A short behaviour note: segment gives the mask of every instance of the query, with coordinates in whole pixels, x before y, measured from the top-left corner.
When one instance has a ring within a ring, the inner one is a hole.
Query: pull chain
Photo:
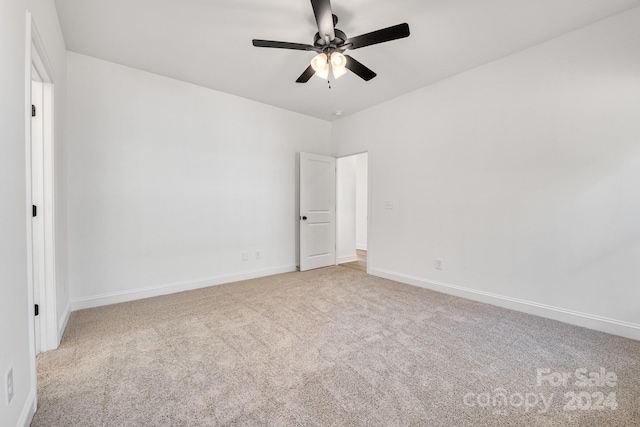
[[[327,83],[328,81],[328,88],[331,89],[332,87],[331,88],[331,83],[329,79],[328,79]]]

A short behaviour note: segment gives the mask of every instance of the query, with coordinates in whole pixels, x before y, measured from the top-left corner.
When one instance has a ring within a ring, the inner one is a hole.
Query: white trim
[[[46,252],[43,209],[44,205],[44,137],[43,96],[43,83],[34,79],[31,83],[31,102],[39,113],[36,117],[31,117],[31,198],[31,203],[38,207],[38,216],[31,219],[33,251],[32,257],[34,288],[34,303],[40,306],[41,315],[35,318],[36,334],[36,353],[46,351],[47,345],[46,339],[48,331],[43,329],[47,326],[47,305],[46,284],[47,280],[45,262]],[[32,60],[37,56],[37,52],[32,49]]]
[[[428,280],[412,276],[380,269],[372,268],[369,274],[407,284],[432,290],[509,309],[543,317],[582,327],[616,335],[640,341],[640,325],[604,317],[548,305],[491,293],[440,282]]]
[[[367,181],[368,179],[367,188],[368,192],[367,197],[367,245],[369,248],[373,248],[372,242],[373,230],[373,187],[372,183],[373,179],[372,166],[372,156],[370,150],[366,151],[368,163],[367,164]],[[372,265],[373,259],[371,250],[367,248],[367,260],[366,264],[367,274],[372,274]]]
[[[341,264],[351,262],[358,261],[358,257],[357,254],[353,254],[351,255],[343,256],[338,258],[337,263],[337,264]]]
[[[55,103],[54,84],[43,83],[43,122],[44,126],[43,139],[43,189],[44,199],[42,205],[42,211],[44,226],[44,256],[46,305],[45,310],[46,322],[46,345],[42,351],[47,351],[55,349],[59,346],[57,294],[58,287],[57,280],[56,261],[55,204],[55,124],[54,117]]]
[[[36,411],[36,406],[35,391],[31,390],[28,396],[20,416],[16,425],[19,426],[29,427],[30,426]]]
[[[34,301],[33,268],[32,256],[33,252],[32,229],[32,217],[29,215],[32,203],[31,190],[32,183],[31,178],[31,102],[32,98],[31,89],[32,75],[31,77],[32,57],[32,35],[34,31],[34,26],[31,13],[27,11],[26,18],[25,85],[25,164],[26,203],[25,207],[27,263],[27,287],[28,303],[26,308],[29,327],[28,335],[29,349],[30,392],[26,403],[33,399],[34,414],[35,412],[35,405],[37,405],[37,383],[36,360],[35,333],[35,319],[33,315]],[[27,413],[24,419],[25,421],[29,418]]]
[[[29,44],[28,45],[30,49],[32,45],[38,53],[37,57],[32,58],[33,63],[44,83],[54,83],[56,80],[54,69],[48,56],[41,37],[29,13],[28,18],[30,22],[30,31],[27,33],[30,34]],[[31,64],[29,64],[29,71],[31,68]]]
[[[356,243],[356,249],[358,250],[362,250],[367,251],[367,245],[361,244]]]
[[[61,320],[60,318],[58,333],[58,340],[57,338],[58,346],[61,341],[68,322],[70,316],[71,310],[71,302],[69,301],[64,311]]]
[[[71,310],[74,311],[125,302],[186,291],[193,290],[229,283],[286,273],[297,271],[296,265],[289,265],[268,269],[256,270],[240,274],[231,274],[202,279],[185,282],[178,282],[148,287],[132,290],[109,293],[93,296],[71,299]]]

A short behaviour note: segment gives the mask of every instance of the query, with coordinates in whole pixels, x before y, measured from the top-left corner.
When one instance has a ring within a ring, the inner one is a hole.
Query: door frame
[[[371,159],[371,153],[368,149],[346,154],[342,154],[339,156],[335,156],[336,160],[338,159],[355,156],[361,154],[367,154],[367,262],[366,273],[370,274],[372,259],[372,246],[371,241],[373,216],[372,215],[372,188]],[[338,176],[336,176],[336,223],[338,220],[338,211],[340,208],[337,198],[338,182]],[[336,224],[336,253],[339,239],[338,224]],[[338,258],[336,255],[336,265],[338,265]]]
[[[60,339],[57,324],[56,242],[55,229],[55,131],[54,126],[55,104],[54,93],[56,77],[42,40],[34,22],[31,13],[27,11],[26,24],[25,96],[25,145],[26,179],[27,248],[28,311],[31,351],[33,358],[32,387],[36,388],[35,358],[36,354],[35,337],[35,324],[39,321],[40,331],[40,351],[48,351],[58,347]],[[41,111],[43,123],[41,162],[41,169],[35,172],[32,166],[33,162],[31,142],[32,136],[32,119],[31,115],[32,93],[32,81],[35,74],[42,82],[43,105]],[[41,175],[42,188],[41,192],[42,200],[38,202],[37,215],[42,218],[42,227],[34,228],[34,222],[31,213],[34,202],[32,195],[33,178]],[[34,240],[39,245],[43,256],[34,261]],[[34,280],[34,270],[43,279],[41,285]],[[39,305],[39,316],[34,316],[34,306],[36,300]],[[35,290],[34,285],[40,285]]]

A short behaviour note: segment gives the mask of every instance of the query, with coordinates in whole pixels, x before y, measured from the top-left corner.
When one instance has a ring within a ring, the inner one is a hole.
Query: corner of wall
[[[31,390],[27,399],[24,406],[17,424],[16,423],[17,427],[23,426],[25,427],[29,427],[35,415],[37,409],[36,392],[33,390]]]

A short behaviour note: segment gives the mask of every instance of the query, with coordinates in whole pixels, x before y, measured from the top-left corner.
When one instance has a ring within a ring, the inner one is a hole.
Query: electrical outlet
[[[6,375],[5,381],[6,387],[6,404],[9,405],[14,395],[13,368],[12,370],[12,367]]]
[[[256,250],[255,253],[255,258],[257,259],[261,259],[261,250]]]
[[[439,258],[436,258],[435,261],[435,268],[441,270],[443,269],[443,260]]]
[[[248,252],[244,251],[242,253],[242,261],[248,261],[249,259]]]

